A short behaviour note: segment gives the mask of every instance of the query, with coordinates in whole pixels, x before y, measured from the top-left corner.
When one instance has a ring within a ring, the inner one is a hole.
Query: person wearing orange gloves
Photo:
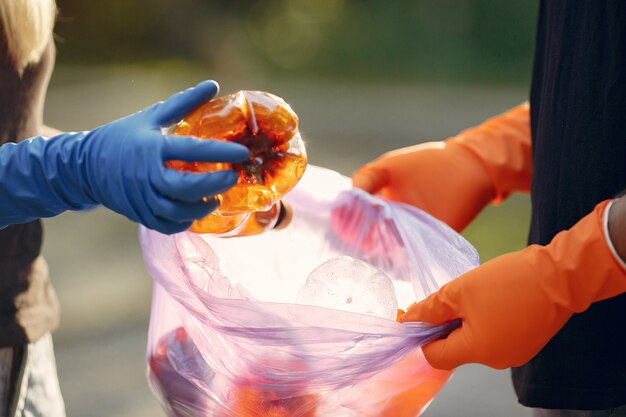
[[[499,369],[512,367],[513,384],[521,404],[534,409],[535,416],[626,416],[626,334],[623,323],[626,316],[626,198],[616,198],[626,187],[626,5],[618,0],[592,1],[541,0],[530,101],[443,142],[429,143],[391,152],[360,168],[352,177],[355,187],[421,208],[461,232],[489,202],[499,202],[515,191],[531,192],[532,214],[529,247],[494,259],[454,280],[420,303],[413,305],[400,320],[439,323],[460,318],[462,325],[445,338],[423,347],[427,360],[436,368],[449,369],[468,363],[480,363]]]

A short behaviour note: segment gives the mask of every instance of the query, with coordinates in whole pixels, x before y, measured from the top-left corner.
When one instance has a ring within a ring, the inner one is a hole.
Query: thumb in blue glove
[[[88,132],[62,134],[49,139],[38,137],[18,143],[0,146],[0,214],[0,226],[31,221],[37,218],[54,216],[66,210],[79,210],[100,204],[152,229],[169,234],[186,230],[194,220],[205,216],[217,208],[218,202],[210,198],[231,188],[237,182],[237,174],[232,171],[198,174],[175,171],[164,167],[164,161],[175,160],[211,162],[240,162],[248,158],[249,152],[246,147],[233,143],[197,139],[192,137],[163,135],[162,128],[178,121],[197,106],[215,96],[219,87],[212,81],[206,81],[137,113],[102,126]]]

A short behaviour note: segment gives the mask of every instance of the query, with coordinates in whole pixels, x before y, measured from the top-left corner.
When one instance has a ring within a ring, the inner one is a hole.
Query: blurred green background
[[[298,114],[311,162],[350,175],[356,168],[386,151],[424,141],[444,139],[526,100],[531,71],[537,1],[501,2],[482,0],[278,0],[256,1],[232,0],[58,0],[60,14],[56,28],[57,68],[51,82],[46,107],[46,123],[63,130],[85,130],[130,113],[209,77],[221,82],[223,94],[243,89],[267,90],[285,98]],[[45,252],[63,307],[62,326],[56,335],[59,372],[69,416],[148,416],[163,415],[148,388],[143,375],[151,281],[144,268],[136,236],[136,225],[103,209],[82,213],[68,213],[46,221]],[[521,416],[529,413],[517,405],[506,373],[469,365],[461,369],[423,416]],[[514,195],[501,206],[487,208],[464,234],[479,250],[483,261],[525,246],[530,210],[528,196]]]
[[[529,77],[536,0],[520,2],[495,2],[487,0],[269,0],[263,1],[221,0],[153,0],[146,2],[123,0],[59,0],[61,13],[57,30],[61,60],[65,63],[92,64],[151,64],[156,61],[179,61],[246,76],[338,78],[359,81],[386,79],[399,81],[480,82],[525,85]]]

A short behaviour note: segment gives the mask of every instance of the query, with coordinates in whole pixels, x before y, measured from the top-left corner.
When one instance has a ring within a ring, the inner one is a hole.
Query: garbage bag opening
[[[398,324],[389,312],[374,315],[298,303],[298,296],[312,271],[329,260],[347,256],[366,263],[389,279],[399,308],[406,308],[464,272],[478,265],[478,255],[472,246],[453,230],[425,213],[407,205],[389,202],[350,188],[350,180],[331,170],[310,166],[299,184],[284,199],[293,207],[293,218],[288,228],[250,237],[226,239],[188,233],[167,236],[141,227],[140,240],[148,269],[155,282],[147,351],[149,382],[170,416],[284,416],[303,417],[384,416],[407,417],[419,415],[450,376],[450,372],[435,370],[428,365],[418,347],[449,332],[455,324],[434,326],[423,323]],[[354,285],[360,297],[373,297],[372,288],[384,288],[383,279]]]

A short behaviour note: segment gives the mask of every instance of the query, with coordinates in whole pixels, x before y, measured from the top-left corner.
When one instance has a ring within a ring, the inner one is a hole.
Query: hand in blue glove
[[[235,143],[201,140],[190,137],[163,135],[161,128],[175,123],[200,104],[215,96],[219,87],[211,80],[173,96],[142,111],[87,132],[62,134],[49,139],[38,137],[17,143],[0,146],[0,226],[31,221],[38,218],[54,216],[66,210],[79,210],[100,204],[152,229],[169,234],[186,230],[194,220],[204,217],[218,207],[218,202],[210,198],[204,203],[202,197],[210,197],[228,190],[236,183],[237,175],[232,171],[201,174],[179,172],[164,167],[164,161],[173,160],[216,162],[241,162],[249,156],[248,148]]]

